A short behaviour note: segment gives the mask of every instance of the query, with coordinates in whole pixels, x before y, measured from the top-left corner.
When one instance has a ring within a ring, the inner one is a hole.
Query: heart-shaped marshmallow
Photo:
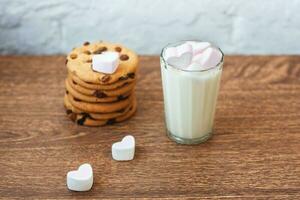
[[[164,55],[168,64],[175,66],[179,68],[184,68],[188,66],[191,62],[193,56],[193,52],[192,45],[187,43],[184,43],[184,44],[174,47],[170,47],[166,49]]]
[[[194,57],[192,62],[195,63],[205,69],[208,68],[216,66],[221,60],[222,58],[222,54],[218,49],[211,47],[209,47],[206,49],[201,53],[195,56]]]
[[[70,171],[67,174],[67,186],[69,190],[78,191],[86,191],[90,190],[93,184],[93,171],[91,165],[86,163],[80,166],[79,166],[78,170]]]
[[[188,41],[187,43],[191,45],[193,50],[193,54],[194,56],[201,53],[209,47],[212,45],[208,42],[202,42]]]
[[[114,143],[112,146],[112,156],[114,160],[121,161],[126,161],[131,160],[134,158],[135,148],[135,138],[132,136],[130,135],[123,137],[122,141]]]
[[[92,60],[92,67],[95,71],[108,74],[112,74],[116,71],[119,64],[119,53],[110,51],[107,51],[100,54],[97,54],[93,55]]]

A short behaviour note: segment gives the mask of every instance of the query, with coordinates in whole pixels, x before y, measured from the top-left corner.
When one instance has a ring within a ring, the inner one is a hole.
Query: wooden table
[[[138,111],[134,117],[128,121],[110,126],[95,128],[84,127],[76,125],[67,118],[63,107],[64,81],[66,70],[64,66],[64,56],[0,56],[0,197],[4,199],[18,198],[23,199],[72,199],[157,198],[174,199],[195,198],[230,199],[237,198],[254,199],[300,199],[300,56],[226,56],[215,120],[215,135],[206,143],[195,146],[179,145],[169,140],[165,134],[160,70],[158,57],[141,57],[140,77],[137,85]],[[94,170],[94,185],[91,191],[79,193],[69,191],[66,186],[66,173],[86,162],[91,163]],[[127,134],[133,134],[136,138],[137,146],[135,159],[130,162],[117,162],[111,159],[111,144]]]

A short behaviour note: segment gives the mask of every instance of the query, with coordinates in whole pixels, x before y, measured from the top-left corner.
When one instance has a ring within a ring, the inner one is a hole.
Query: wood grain
[[[66,116],[63,106],[64,82],[66,71],[64,64],[64,56],[5,56],[0,58],[0,198],[5,199],[126,199],[134,198],[158,199],[222,199],[300,199],[300,56],[226,56],[215,120],[215,135],[206,143],[195,146],[178,145],[168,139],[165,134],[159,61],[158,57],[141,56],[141,64],[137,89],[138,111],[131,120],[111,126],[96,128],[83,127],[74,124]],[[68,191],[65,184],[66,172],[86,162],[92,163],[94,171],[94,186],[90,192],[79,193]],[[111,144],[129,133],[135,136],[137,144],[136,157],[132,162],[116,162],[111,159]]]

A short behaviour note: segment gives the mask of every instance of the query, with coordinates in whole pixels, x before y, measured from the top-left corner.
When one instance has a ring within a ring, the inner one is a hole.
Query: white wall
[[[74,46],[80,44],[84,41],[105,40],[122,43],[142,54],[158,54],[163,46],[168,43],[183,39],[199,39],[211,41],[221,47],[226,53],[235,54],[300,54],[300,0],[174,0],[70,0],[0,0],[0,53],[5,54],[17,53],[36,54],[49,54],[66,53]]]

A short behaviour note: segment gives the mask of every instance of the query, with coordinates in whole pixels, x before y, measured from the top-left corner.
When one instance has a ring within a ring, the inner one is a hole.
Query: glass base
[[[212,132],[209,133],[199,138],[190,139],[184,138],[179,137],[174,135],[169,131],[167,129],[167,134],[169,138],[177,143],[182,144],[190,145],[195,144],[203,143],[205,142],[213,136]]]

